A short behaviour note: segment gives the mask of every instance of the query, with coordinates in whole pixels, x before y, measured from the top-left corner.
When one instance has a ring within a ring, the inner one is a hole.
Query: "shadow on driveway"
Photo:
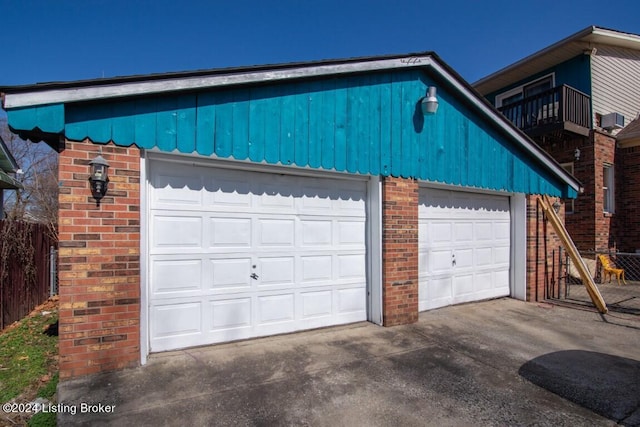
[[[536,358],[524,364],[518,371],[521,376],[541,387],[623,425],[632,426],[640,425],[640,362],[632,359],[595,352],[576,350],[568,350],[550,353]]]

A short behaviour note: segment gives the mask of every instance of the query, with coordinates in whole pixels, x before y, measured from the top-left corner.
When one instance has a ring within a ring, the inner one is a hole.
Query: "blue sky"
[[[471,82],[590,25],[595,25],[640,34],[640,0],[533,1],[389,0],[297,0],[166,1],[107,0],[0,0],[0,27],[1,35],[0,86],[213,68],[428,51],[434,51],[466,79]]]

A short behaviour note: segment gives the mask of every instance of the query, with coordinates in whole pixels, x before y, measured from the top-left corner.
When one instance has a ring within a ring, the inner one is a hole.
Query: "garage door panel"
[[[306,186],[302,185],[302,191],[303,195],[300,201],[301,214],[305,214],[309,211],[316,213],[322,211],[331,211],[333,206],[332,199],[337,199],[338,195],[333,193],[330,189],[328,189],[312,186]]]
[[[258,287],[281,285],[289,286],[295,283],[295,260],[293,256],[289,256],[287,257],[262,257],[258,259],[259,270],[258,281]]]
[[[474,268],[474,248],[468,248],[464,249],[462,248],[456,249],[452,258],[455,262],[450,263],[450,268],[461,269]]]
[[[301,292],[300,295],[301,307],[302,305],[301,314],[303,319],[306,319],[316,317],[327,317],[331,316],[334,305],[333,302],[333,292],[330,290],[324,290],[320,291]]]
[[[155,216],[152,224],[153,233],[152,234],[152,248],[194,248],[201,248],[203,229],[203,223],[202,218],[193,216],[180,216],[175,214],[173,215],[159,215]]]
[[[337,232],[338,230],[337,244],[341,246],[346,245],[356,245],[364,248],[365,242],[365,224],[364,220],[358,221],[338,220]]]
[[[303,284],[313,284],[318,281],[328,281],[332,279],[333,275],[333,257],[330,255],[318,255],[316,256],[303,256],[300,258],[301,262],[301,280]]]
[[[362,287],[356,287],[337,290],[337,311],[339,315],[345,315],[353,313],[362,314],[366,311],[366,290]]]
[[[293,321],[295,318],[295,298],[294,293],[290,293],[286,294],[274,295],[257,296],[257,306],[258,314],[257,321],[259,325],[275,322],[284,322]]]
[[[510,241],[511,230],[509,201],[508,197],[439,189],[428,189],[424,188],[420,190],[419,223],[420,230],[419,261],[419,309],[424,310],[462,302],[509,295]]]
[[[420,297],[419,306],[419,310],[425,310],[445,306],[452,303],[452,277],[434,277],[432,278],[427,278],[420,283],[419,293]]]
[[[201,290],[202,280],[202,260],[198,259],[165,260],[159,259],[153,261],[151,267],[152,288],[151,290],[152,294],[183,294],[186,292],[197,292]]]
[[[434,249],[428,252],[427,263],[430,267],[429,271],[435,275],[448,272],[452,266],[452,254],[451,250],[447,249],[441,250]]]
[[[328,246],[332,244],[333,230],[333,222],[330,220],[324,220],[300,219],[301,225],[302,245],[314,247],[321,246]]]
[[[475,291],[474,286],[474,273],[468,274],[457,274],[453,280],[453,297],[455,298],[467,294],[471,294]]]
[[[427,244],[431,246],[435,246],[442,242],[448,246],[453,238],[453,224],[448,221],[444,222],[440,221],[435,221],[428,224],[427,229]]]
[[[510,231],[510,223],[507,221],[503,221],[494,223],[494,238],[497,240],[501,240],[507,242],[509,241],[511,232]]]
[[[457,244],[467,244],[474,241],[474,222],[466,222],[460,221],[462,222],[455,222],[452,224],[453,232],[454,239]],[[449,241],[445,241],[446,243],[450,243]]]
[[[494,237],[493,230],[493,224],[489,222],[477,222],[475,225],[475,233],[471,233],[471,240],[482,241],[493,241]]]
[[[209,217],[210,230],[208,246],[211,247],[250,247],[251,243],[252,225],[251,218]]]
[[[176,205],[183,207],[186,205],[196,207],[202,205],[202,190],[203,185],[200,177],[196,176],[185,170],[181,175],[178,170],[171,174],[155,174],[153,179],[154,193],[154,204],[159,207],[173,207]]]
[[[280,214],[285,213],[293,213],[295,208],[295,196],[289,192],[284,192],[281,184],[265,184],[262,185],[262,190],[253,195],[255,208],[269,212],[272,211]]]
[[[494,254],[494,263],[500,265],[504,266],[509,264],[510,260],[510,248],[507,246],[499,246],[494,248],[493,252]]]
[[[258,246],[284,246],[293,247],[295,243],[295,221],[292,219],[258,219],[257,221],[260,229],[259,236]]]
[[[198,302],[189,302],[187,303],[181,303],[156,306],[152,307],[153,315],[157,320],[152,326],[151,331],[152,337],[176,337],[188,335],[202,335],[202,304]]]
[[[236,179],[209,179],[207,186],[206,199],[209,205],[215,205],[217,208],[230,207],[236,208],[241,207],[251,207],[252,199],[251,183],[245,181],[242,176],[237,176]]]
[[[365,254],[345,254],[343,255],[338,255],[338,275],[337,279],[364,279],[366,272]]]
[[[211,300],[208,305],[211,312],[211,322],[208,330],[213,331],[223,329],[228,329],[249,328],[251,325],[251,313],[252,309],[251,298],[247,297],[245,298],[238,298],[222,300]]]
[[[250,276],[252,273],[252,258],[223,258],[221,259],[210,259],[212,268],[210,284],[209,288],[220,291],[227,289],[236,291],[240,289],[246,289],[250,288],[252,284]]]
[[[152,160],[150,181],[149,286],[150,304],[150,351],[159,351],[331,325],[366,320],[366,183],[359,181],[280,175],[200,167],[194,168]],[[172,173],[161,179],[157,177],[162,166],[168,169],[177,166],[178,173]],[[191,194],[184,197],[173,191],[174,187],[199,192],[198,198]],[[175,184],[169,175],[177,175]],[[161,191],[164,202],[158,201]]]
[[[475,252],[476,257],[475,264],[478,268],[489,267],[489,268],[495,263],[494,256],[494,251],[492,247],[487,247],[483,248],[477,248]]]

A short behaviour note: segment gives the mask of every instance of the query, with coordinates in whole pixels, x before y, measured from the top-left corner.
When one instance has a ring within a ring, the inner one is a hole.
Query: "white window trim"
[[[603,163],[603,181],[602,185],[603,193],[603,213],[614,214],[615,212],[615,169],[613,164],[607,163]],[[605,186],[606,178],[608,174],[610,178],[609,186]],[[605,189],[607,189],[607,193],[605,198]]]
[[[516,94],[523,92],[525,86],[531,85],[551,77],[551,83],[552,87],[555,87],[555,72],[542,76],[537,79],[527,82],[519,86],[502,93],[496,95],[495,102],[495,106],[498,108],[502,106],[503,100]]]

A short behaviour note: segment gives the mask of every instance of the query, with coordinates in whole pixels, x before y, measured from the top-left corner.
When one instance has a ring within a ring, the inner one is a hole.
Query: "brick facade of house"
[[[636,213],[636,209],[640,206],[640,145],[631,147],[619,148],[616,156],[618,160],[616,164],[617,168],[616,181],[618,184],[616,189],[617,193],[616,197],[617,203],[617,229],[620,230],[619,237],[619,249],[623,252],[635,253],[640,247],[640,216]]]
[[[621,237],[617,231],[615,214],[604,213],[603,168],[605,164],[613,165],[619,171],[619,166],[616,160],[616,141],[611,135],[597,131],[592,131],[590,137],[578,137],[565,141],[553,143],[541,143],[542,148],[561,164],[573,164],[573,175],[582,183],[584,190],[573,202],[573,212],[566,215],[566,228],[579,251],[605,251],[619,246]],[[576,148],[580,150],[580,159],[575,159],[575,152]],[[615,182],[622,182],[618,173]],[[565,208],[570,201],[564,200]]]
[[[98,206],[92,196],[88,179],[90,160],[99,154],[100,146],[87,142],[67,142],[59,157],[59,269],[60,319],[59,334],[60,378],[67,378],[116,369],[138,364],[140,354],[140,153],[136,147],[123,148],[110,145],[102,147],[102,155],[110,164],[109,174],[110,180],[108,193]]]

